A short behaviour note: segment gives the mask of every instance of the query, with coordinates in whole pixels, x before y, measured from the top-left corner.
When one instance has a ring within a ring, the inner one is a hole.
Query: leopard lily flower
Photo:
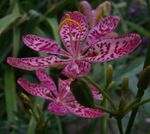
[[[81,77],[85,75],[90,71],[91,67],[91,63],[96,62],[104,62],[119,58],[126,55],[131,52],[140,44],[141,40],[140,35],[132,33],[124,36],[120,36],[108,38],[104,37],[113,31],[117,26],[119,21],[119,17],[115,16],[109,16],[104,18],[96,25],[92,29],[88,31],[88,26],[86,18],[84,15],[77,11],[73,12],[69,12],[62,18],[59,29],[59,33],[61,38],[64,45],[64,49],[59,46],[54,40],[49,39],[35,35],[27,35],[23,37],[23,41],[27,46],[36,51],[49,53],[49,56],[39,57],[17,58],[12,57],[8,57],[7,62],[11,65],[17,68],[28,70],[32,71],[42,69],[48,67],[60,67],[60,66],[64,67],[62,73],[69,77],[74,78]]]
[[[57,88],[53,81],[44,70],[40,70],[36,71],[36,73],[37,76],[40,81],[40,83],[31,83],[27,80],[23,78],[19,78],[18,81],[19,85],[26,90],[29,94],[37,96],[51,101],[48,106],[48,110],[53,113],[57,115],[61,115],[62,116],[66,115],[70,112],[77,116],[85,118],[94,118],[103,116],[106,113],[100,110],[90,108],[83,106],[78,103],[70,90],[70,87],[71,79],[63,80],[59,78],[58,83],[58,90]],[[91,88],[93,95],[95,99],[100,100],[102,99],[101,94],[100,94],[93,88]]]

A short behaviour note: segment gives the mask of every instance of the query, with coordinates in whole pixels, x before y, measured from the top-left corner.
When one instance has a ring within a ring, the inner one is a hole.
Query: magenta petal
[[[108,16],[110,17],[106,17],[101,20],[96,26],[91,29],[88,35],[88,38],[87,39],[89,44],[92,44],[90,45],[97,43],[95,42],[100,41],[101,37],[106,35],[111,32],[113,32],[113,30],[117,27],[119,20],[120,20],[118,16]]]
[[[68,110],[72,113],[80,117],[87,118],[95,118],[103,116],[105,113],[104,111],[103,113],[103,111],[90,108],[82,106],[78,103],[75,101],[70,103],[67,105]]]
[[[36,73],[36,75],[41,82],[42,82],[43,86],[44,86],[51,90],[55,96],[58,96],[58,93],[57,88],[54,82],[50,77],[48,74],[49,73],[47,73],[43,70],[37,70]]]
[[[87,60],[93,62],[102,62],[109,61],[114,59],[119,58],[128,54],[128,53],[133,51],[141,42],[141,37],[137,34],[128,34],[130,35],[108,39],[103,40],[97,43],[92,47],[91,48],[87,54],[85,55],[86,59]]]
[[[99,89],[96,89],[96,87],[92,85],[90,85],[90,88],[92,92],[93,96],[95,100],[102,100],[103,98],[102,94],[99,94],[101,93],[97,90]]]
[[[64,69],[62,73],[69,77],[74,78],[82,77],[83,76],[88,73],[91,69],[91,64],[89,62],[83,61],[74,61],[76,62],[72,62],[67,65]]]
[[[23,37],[22,39],[25,44],[30,48],[36,51],[49,53],[52,54],[56,54],[66,56],[65,52],[66,53],[68,52],[66,52],[61,48],[60,47],[54,40],[49,39],[35,35],[32,35],[30,34],[28,35],[23,36]]]
[[[55,102],[53,102],[48,105],[48,109],[51,113],[52,112],[57,115],[63,116],[67,114],[68,112],[67,108],[63,105],[61,103]]]
[[[63,80],[59,78],[58,83],[59,81],[59,95],[58,96],[60,100],[67,100],[66,96],[67,98],[68,94],[70,96],[71,91],[70,93],[70,85],[72,80],[68,79],[67,80]]]
[[[62,66],[66,64],[67,64],[67,60],[63,60],[58,58],[59,57],[53,56],[47,56],[43,57],[36,57],[24,58],[20,58],[8,57],[7,59],[7,63],[14,67],[21,69],[32,71],[35,70],[42,69],[47,67],[51,67]]]
[[[39,84],[31,83],[27,80],[23,78],[19,78],[17,81],[20,86],[26,90],[29,94],[41,97],[46,99],[53,100],[54,98],[55,97],[51,94],[50,90],[43,86]]]
[[[83,16],[80,12],[76,11],[72,12],[67,12],[67,16],[68,14],[72,20],[77,22],[78,24],[78,25],[75,23],[66,21],[65,23],[64,21],[64,23],[60,29],[60,35],[63,42],[66,48],[66,49],[70,51],[72,49],[71,45],[74,45],[71,43],[78,41],[80,42],[81,41],[86,37],[88,31],[87,24],[86,19],[85,21],[85,16]],[[64,15],[61,22],[65,20],[66,19],[66,15],[65,17]],[[80,26],[80,27],[78,26],[79,24]],[[83,29],[80,29],[81,28]]]

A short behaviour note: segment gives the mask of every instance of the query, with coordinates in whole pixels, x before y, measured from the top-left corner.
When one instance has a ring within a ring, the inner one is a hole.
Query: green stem
[[[127,113],[132,109],[140,106],[146,103],[150,102],[150,98],[148,99],[146,99],[138,103],[137,100],[132,102],[124,111],[126,113]]]
[[[108,109],[104,108],[106,107],[99,106],[94,107],[97,109],[99,109],[108,113],[115,116],[116,114],[112,111]]]
[[[116,118],[119,130],[120,134],[123,134],[122,122],[121,118]]]
[[[59,134],[63,134],[61,122],[58,115],[57,117],[56,115],[56,118],[58,126]]]
[[[133,109],[132,113],[131,113],[128,124],[126,129],[125,134],[130,134],[131,130],[132,127],[137,113],[138,109],[138,107],[134,108],[136,109]],[[144,68],[148,66],[149,64],[150,66],[150,45],[149,43],[146,56],[144,64]],[[142,90],[140,89],[139,88],[136,96],[136,100],[137,98],[138,102],[140,102],[142,97],[143,97],[144,93],[144,89]],[[150,16],[150,0],[146,0],[149,13]]]
[[[100,92],[103,96],[105,98],[109,101],[107,102],[110,102],[111,105],[115,112],[116,110],[117,112],[117,109],[113,101],[109,95],[103,90],[100,88],[98,84],[87,76],[85,76],[84,79],[94,85]]]

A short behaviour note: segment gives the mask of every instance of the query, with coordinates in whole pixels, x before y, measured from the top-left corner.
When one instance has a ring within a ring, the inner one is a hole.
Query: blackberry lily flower
[[[108,38],[104,37],[113,31],[117,26],[119,21],[119,17],[115,16],[109,16],[104,18],[95,26],[88,32],[88,28],[87,24],[86,17],[79,12],[75,11],[76,12],[68,12],[62,19],[60,24],[59,33],[65,47],[65,50],[58,45],[55,41],[35,35],[27,35],[23,37],[23,41],[26,45],[34,50],[42,52],[50,53],[51,55],[43,57],[39,57],[21,58],[8,57],[7,62],[14,67],[31,71],[42,69],[46,67],[55,67],[64,66],[62,73],[69,77],[74,78],[81,77],[85,75],[90,71],[92,62],[104,62],[119,58],[126,55],[131,52],[140,44],[141,40],[140,36],[137,34],[131,34],[124,36]]]
[[[103,116],[106,113],[102,111],[86,107],[85,107],[79,104],[75,99],[71,91],[70,90],[70,86],[71,80],[63,80],[59,79],[58,84],[58,89],[52,80],[48,75],[47,73],[42,70],[38,70],[37,72],[36,70],[36,74],[41,83],[39,84],[35,83],[31,83],[27,80],[23,78],[19,78],[18,81],[19,85],[23,88],[30,94],[52,101],[48,106],[48,110],[58,115],[62,115],[61,116],[68,114],[70,112],[80,117],[89,118],[94,118]],[[100,100],[102,99],[101,94],[97,94],[99,93],[93,88],[91,88],[93,94],[95,98]]]
[[[92,9],[91,5],[86,1],[81,1],[79,4],[80,10],[87,18],[88,22],[91,27],[95,26],[102,18],[110,15],[111,9],[111,3],[108,1],[106,1],[100,4],[95,8],[97,9]]]

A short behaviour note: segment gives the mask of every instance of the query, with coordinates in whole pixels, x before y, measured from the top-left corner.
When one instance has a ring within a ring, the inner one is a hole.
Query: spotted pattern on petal
[[[110,39],[103,40],[97,43],[92,47],[90,48],[89,53],[88,52],[85,56],[85,59],[92,62],[102,62],[109,61],[114,59],[119,58],[126,55],[130,52],[131,52],[140,44],[141,40],[140,36],[137,34],[131,34],[126,36],[120,37],[118,37]],[[99,52],[99,55],[92,55],[92,53],[94,54],[95,52]]]
[[[58,96],[58,93],[57,88],[54,82],[48,74],[43,70],[37,70],[36,73],[36,75],[41,82],[43,86],[44,86],[52,91],[55,96]]]
[[[67,114],[68,112],[67,108],[63,105],[61,103],[55,102],[53,102],[48,105],[48,109],[51,113],[52,112],[57,115],[63,116]]]
[[[82,41],[86,36],[88,31],[87,27],[87,23],[84,16],[79,12],[75,11],[76,12],[67,12],[68,15],[69,13],[70,18],[75,21],[80,25],[81,25],[82,29],[82,30],[76,25],[78,24],[72,23],[71,22],[67,24],[68,23],[64,23],[60,30],[60,35],[63,42],[67,50],[71,50],[71,42],[72,44],[71,40],[74,41],[79,40],[77,41]],[[62,21],[66,18],[64,17],[63,16]]]
[[[68,110],[72,113],[80,117],[87,118],[94,118],[103,116],[105,113],[103,111],[90,108],[82,106],[78,103],[75,101],[70,103],[67,105]]]
[[[19,85],[23,88],[29,93],[33,95],[41,97],[46,99],[53,100],[54,98],[54,97],[51,93],[51,91],[47,88],[39,84],[33,83],[31,83],[27,80],[23,78],[19,78],[18,81],[17,81]]]
[[[108,16],[110,17],[106,17],[101,20],[96,26],[91,29],[88,35],[88,38],[87,39],[89,44],[94,44],[98,41],[100,41],[101,37],[106,35],[107,34],[111,32],[113,32],[113,31],[117,26],[119,21],[119,17],[117,16]]]
[[[74,78],[76,78],[81,77],[88,73],[91,69],[91,64],[85,61],[74,61],[76,62],[72,62],[65,67],[62,73],[69,77]]]
[[[44,52],[52,54],[57,54],[61,55],[66,56],[66,53],[68,52],[66,52],[61,48],[60,47],[54,40],[49,39],[35,35],[28,34],[28,35],[23,36],[23,37],[22,39],[25,44],[30,48],[36,51]]]
[[[27,70],[31,71],[41,69],[46,67],[50,67],[51,65],[51,67],[62,66],[66,64],[67,64],[67,60],[63,60],[58,58],[59,57],[53,56],[47,56],[43,57],[36,57],[24,58],[20,58],[8,57],[7,59],[7,63],[14,67],[21,69]]]

